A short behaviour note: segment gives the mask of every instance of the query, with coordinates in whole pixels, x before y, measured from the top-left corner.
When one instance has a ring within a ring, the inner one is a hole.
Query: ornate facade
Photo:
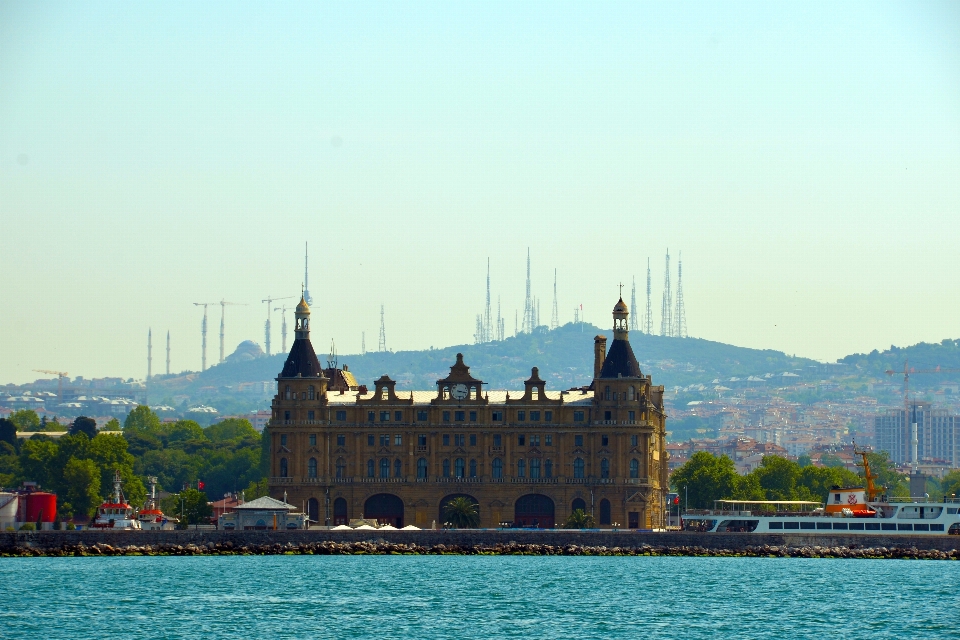
[[[504,523],[545,528],[560,526],[575,509],[584,509],[601,527],[662,528],[667,478],[663,389],[642,374],[628,339],[628,310],[621,298],[613,309],[614,339],[608,351],[604,335],[594,338],[594,378],[591,385],[564,391],[549,391],[534,366],[522,392],[486,390],[483,382],[472,375],[461,354],[434,391],[398,391],[393,380],[383,374],[372,388],[330,390],[330,378],[320,365],[309,339],[310,309],[303,299],[296,309],[295,341],[280,374],[267,433],[271,449],[270,495],[280,497],[286,492],[290,504],[304,505],[312,522],[334,526],[362,516],[400,527],[411,524],[422,528],[443,525],[443,506],[453,497],[467,497],[478,505],[481,527],[496,527]]]

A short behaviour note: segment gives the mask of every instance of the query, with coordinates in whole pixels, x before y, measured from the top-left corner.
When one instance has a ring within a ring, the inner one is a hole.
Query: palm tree
[[[578,508],[577,510],[573,511],[567,519],[564,526],[568,529],[577,529],[594,528],[595,524],[593,516]]]
[[[449,523],[455,528],[478,528],[480,521],[478,506],[471,499],[461,496],[452,499],[445,504],[443,508],[444,521]]]

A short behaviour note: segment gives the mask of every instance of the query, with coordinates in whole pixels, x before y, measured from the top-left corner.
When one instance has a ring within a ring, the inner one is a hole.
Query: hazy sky
[[[620,283],[636,276],[642,313],[647,257],[651,259],[656,330],[659,322],[664,252],[682,253],[689,334],[699,337],[825,359],[877,348],[960,337],[960,4],[954,2],[638,3],[418,3],[0,2],[0,383],[33,380],[32,369],[60,369],[74,376],[145,376],[147,327],[154,328],[154,373],[163,371],[163,335],[172,331],[172,369],[200,369],[200,310],[190,303],[226,300],[250,304],[227,308],[227,353],[245,338],[263,343],[264,296],[300,295],[305,240],[310,242],[315,346],[326,353],[332,336],[341,354],[377,347],[380,303],[385,304],[387,345],[395,351],[470,342],[483,301],[486,260],[491,258],[494,313],[499,295],[509,334],[523,302],[527,246],[543,321],[549,323],[555,267],[562,323],[583,303],[585,319],[607,327]],[[219,308],[210,308],[209,361],[218,359]]]

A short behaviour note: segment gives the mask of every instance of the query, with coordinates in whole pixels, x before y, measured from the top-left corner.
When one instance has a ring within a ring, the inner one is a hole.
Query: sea
[[[655,557],[434,556],[264,556],[0,558],[0,637],[11,638],[566,638],[960,638],[960,562],[886,560]]]

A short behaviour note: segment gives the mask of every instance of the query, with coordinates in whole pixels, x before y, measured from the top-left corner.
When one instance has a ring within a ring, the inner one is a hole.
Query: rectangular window
[[[834,524],[833,522],[833,529],[838,530],[847,530],[848,528],[848,523],[844,522],[843,523],[839,522],[835,522]]]
[[[369,446],[375,446],[375,436],[372,434],[368,434],[368,439],[367,437],[368,445]]]
[[[317,442],[317,438],[316,434],[310,434],[309,437],[309,445],[312,446],[316,446]]]
[[[315,411],[313,410],[309,410],[308,413],[308,420],[312,421],[315,420]]]
[[[604,414],[604,420],[608,422],[612,420],[612,412],[610,411],[605,411]]]
[[[544,413],[544,417],[545,421],[549,423],[553,421],[553,412],[551,411],[545,411]]]
[[[864,523],[865,530],[880,530],[880,523]]]
[[[339,410],[337,411],[336,412],[336,420],[341,422],[346,421],[346,411],[344,410]]]
[[[849,522],[849,529],[852,530],[864,530],[864,523],[851,522],[850,524]]]
[[[540,421],[540,412],[538,411],[531,411],[530,414],[530,420],[533,421]]]
[[[418,434],[418,446],[422,446],[423,447],[427,446],[427,435],[425,434]]]
[[[530,438],[530,445],[534,447],[539,447],[540,445],[540,436],[538,435],[531,435]]]
[[[460,446],[460,447],[464,446],[465,442],[465,435],[463,434],[455,434],[454,437],[454,442],[455,446]]]
[[[473,423],[477,422],[477,412],[475,411],[470,411],[469,414],[469,421]]]
[[[495,434],[493,437],[493,446],[498,448],[502,446],[502,438],[500,434]]]
[[[388,411],[381,411],[380,414],[380,421],[382,422],[386,422],[390,420],[390,412]]]
[[[812,522],[800,522],[800,529],[815,529],[816,527],[815,528],[816,523]]]
[[[281,434],[280,437],[280,442],[281,446],[286,446],[287,444],[287,434]]]
[[[455,421],[461,422],[465,421],[465,412],[463,411],[455,411]]]
[[[816,525],[817,525],[817,529],[831,529],[832,527],[830,522],[817,522]]]
[[[546,435],[544,436],[545,446],[552,446],[552,435]]]
[[[394,445],[397,446],[402,446],[402,437],[399,433],[394,436]]]
[[[518,435],[518,446],[525,446],[525,435]]]
[[[368,414],[368,421],[372,423],[373,422],[375,422],[375,412],[373,411],[369,411]]]
[[[584,411],[574,411],[573,414],[573,418],[575,422],[583,422],[584,420]]]
[[[576,447],[582,447],[583,445],[583,435],[575,435],[574,438],[574,443]]]
[[[389,446],[390,444],[390,435],[388,434],[381,434],[379,439],[380,445],[381,446]]]
[[[403,420],[403,412],[401,411],[395,411],[394,416],[395,421],[400,422],[404,421]]]
[[[476,446],[477,442],[477,438],[476,434],[471,434],[470,437],[470,446]]]
[[[788,522],[784,522],[784,529],[799,529],[799,522],[795,522],[786,521]]]
[[[418,410],[417,413],[417,420],[420,421],[427,421],[428,419],[428,412],[425,410]]]
[[[601,446],[608,446],[609,444],[609,440],[608,435],[601,435]]]
[[[443,411],[442,414],[442,421],[446,423],[450,422],[450,412],[448,411]]]
[[[639,442],[639,436],[637,435],[632,435],[631,438],[631,446],[635,447],[638,446]]]
[[[892,523],[881,523],[881,529],[884,530],[896,530],[896,524]]]
[[[337,446],[341,446],[339,447],[345,446],[345,434],[338,434],[336,437]]]
[[[503,412],[501,411],[493,411],[492,414],[492,421],[503,421]]]
[[[783,528],[783,524],[782,522],[774,521],[770,521],[768,526],[770,530],[774,529],[778,529],[782,530]]]
[[[449,434],[443,434],[442,438],[442,442],[443,446],[449,446],[450,442],[450,438]]]
[[[517,422],[521,422],[525,421],[525,411],[517,411]]]
[[[628,412],[628,418],[630,422],[634,422],[635,420],[635,411],[632,410]]]
[[[284,419],[285,421],[289,421],[291,418],[291,412],[289,411],[284,411]]]

